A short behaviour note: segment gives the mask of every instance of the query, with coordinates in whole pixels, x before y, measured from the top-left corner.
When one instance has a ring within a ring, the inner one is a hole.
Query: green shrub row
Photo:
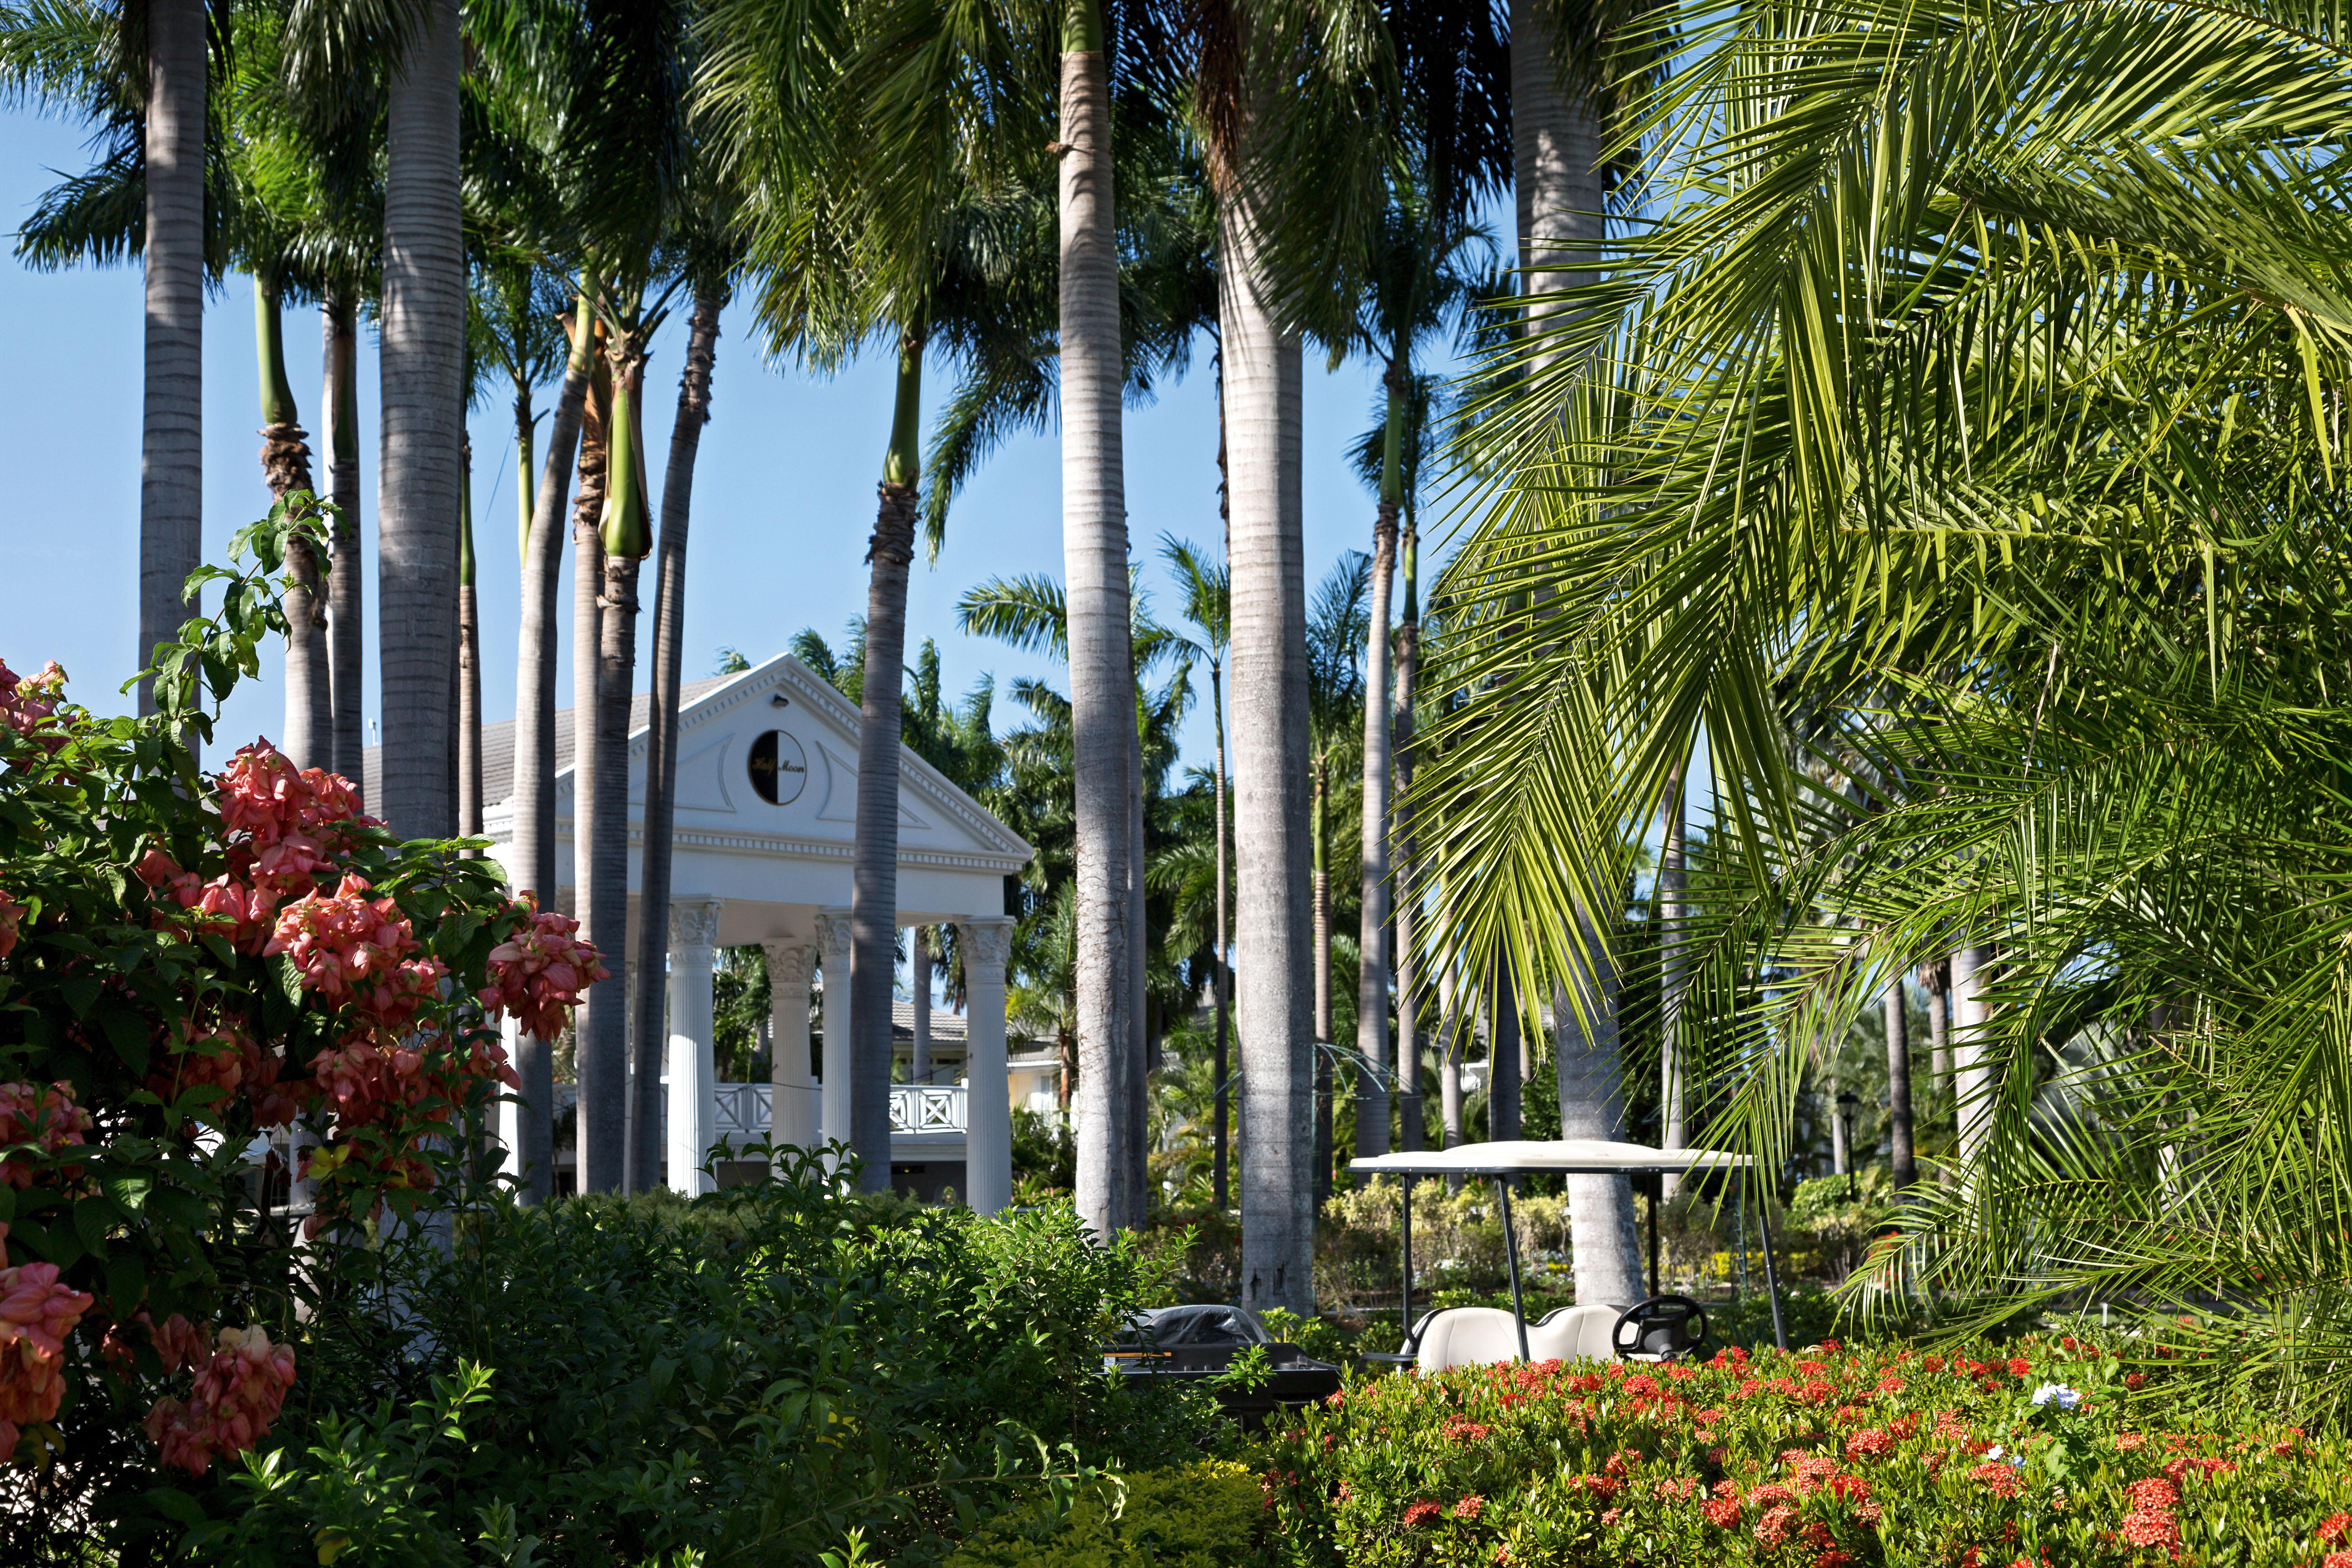
[[[2259,1422],[2192,1419],[2168,1400],[2160,1356],[2137,1368],[2074,1339],[2032,1338],[2011,1346],[1930,1352],[1898,1345],[1848,1351],[1830,1342],[1793,1356],[1728,1350],[1706,1364],[1548,1363],[1360,1380],[1288,1426],[1267,1447],[1270,1560],[1297,1568],[1696,1568],[1700,1564],[1973,1568],[2108,1568],[2188,1562],[2225,1568],[2352,1568],[2352,1447]]]

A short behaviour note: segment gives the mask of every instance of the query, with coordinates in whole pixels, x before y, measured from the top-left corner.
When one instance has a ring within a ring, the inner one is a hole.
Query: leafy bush
[[[947,1568],[1230,1568],[1249,1560],[1263,1513],[1263,1488],[1256,1471],[1234,1460],[1203,1460],[1181,1467],[1144,1471],[1118,1479],[1100,1479],[1076,1492],[1065,1510],[1045,1500],[1006,1514],[974,1534],[948,1560]]]
[[[301,497],[237,535],[235,570],[205,568],[189,586],[217,585],[223,606],[158,651],[155,716],[103,720],[68,703],[56,667],[29,680],[0,668],[0,1559],[79,1550],[86,1509],[136,1513],[161,1462],[196,1478],[265,1434],[299,1374],[298,1322],[372,1289],[379,1225],[414,1222],[461,1179],[467,1135],[510,1073],[498,1042],[496,1013],[558,1021],[596,964],[570,921],[511,901],[492,862],[464,858],[458,843],[400,842],[364,815],[347,780],[295,766],[263,741],[239,750],[220,773],[201,773],[186,741],[210,738],[219,700],[257,666],[262,641],[286,629],[272,576],[297,539],[324,546]],[[247,1163],[257,1137],[294,1125],[308,1151],[296,1170]],[[300,1254],[291,1246],[289,1176],[310,1209]]]
[[[1910,1349],[1842,1350],[1832,1342],[1788,1357],[1727,1351],[1706,1364],[1546,1363],[1360,1381],[1281,1433],[1267,1452],[1275,1555],[1295,1565],[1595,1565],[1799,1564],[1820,1568],[1911,1563],[1966,1568],[2113,1568],[2175,1560],[2267,1568],[2318,1563],[2352,1568],[2352,1447],[2289,1428],[2181,1415],[2160,1353],[2137,1365],[2076,1341],[2034,1338],[2006,1347],[1925,1355]]]
[[[774,1150],[780,1180],[702,1196],[594,1197],[526,1209],[493,1194],[458,1215],[450,1245],[406,1244],[387,1264],[383,1300],[315,1325],[306,1353],[318,1371],[280,1426],[284,1440],[200,1500],[205,1517],[176,1546],[183,1558],[241,1563],[303,1561],[331,1538],[347,1568],[480,1560],[592,1565],[665,1562],[691,1548],[709,1564],[812,1561],[858,1531],[867,1549],[898,1564],[936,1561],[988,1516],[1112,1461],[1154,1465],[1197,1457],[1229,1430],[1204,1394],[1130,1388],[1100,1372],[1099,1345],[1152,1283],[1131,1245],[1093,1246],[1068,1207],[992,1218],[856,1192],[852,1166],[829,1175],[813,1156]]]

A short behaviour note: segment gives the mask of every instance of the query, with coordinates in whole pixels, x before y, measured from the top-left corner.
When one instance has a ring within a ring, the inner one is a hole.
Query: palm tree
[[[715,222],[692,231],[687,271],[694,294],[662,497],[661,529],[656,571],[653,685],[640,896],[640,934],[636,964],[634,1160],[637,1184],[649,1186],[661,1154],[656,1143],[660,1107],[655,1102],[665,1004],[684,625],[684,582],[694,474],[702,426],[709,422],[711,383],[721,313],[729,298],[736,255],[724,202],[707,195],[695,205]]]
[[[1037,272],[1019,267],[998,242],[1031,233],[1041,206],[1034,176],[1044,106],[997,68],[1014,50],[995,16],[916,4],[857,11],[835,32],[809,26],[799,5],[780,16],[773,0],[723,0],[710,8],[709,55],[701,79],[729,153],[748,174],[751,264],[763,279],[755,307],[772,348],[830,370],[870,342],[896,353],[896,399],[866,559],[870,568],[852,894],[854,1044],[850,1139],[869,1187],[888,1186],[887,1093],[897,909],[898,756],[901,738],[905,600],[919,519],[920,392],[927,352],[971,363],[1003,316],[1026,317],[1007,297],[1038,289]],[[773,105],[796,93],[808,110],[778,125]]]
[[[1129,556],[1120,435],[1124,383],[1111,110],[1102,5],[1076,0],[1066,10],[1061,62],[1059,185],[1060,238],[1059,301],[1064,531],[1076,787],[1076,1029],[1080,1060],[1119,1065],[1109,1072],[1080,1075],[1078,1212],[1099,1236],[1142,1223],[1140,1184],[1119,1179],[1119,1164],[1087,1160],[1087,1149],[1141,1146],[1139,1125],[1114,1139],[1111,1130],[1133,1112],[1115,1116],[1097,1088],[1119,1094],[1142,1068],[1129,1055],[1141,1027],[1138,924],[1142,849],[1132,811],[1139,799],[1129,654]]]
[[[1163,376],[1182,374],[1194,336],[1213,321],[1213,280],[1208,258],[1212,230],[1201,204],[1197,163],[1170,127],[1131,122],[1118,143],[1118,183],[1130,195],[1119,205],[1115,300],[1123,395],[1148,398]],[[1049,427],[1061,363],[1059,299],[1049,302],[1024,294],[1003,300],[994,331],[982,342],[939,420],[928,464],[927,521],[935,556],[950,499],[985,456],[1015,429]],[[1134,994],[1129,1030],[1103,1034],[1090,1026],[1078,1030],[1080,1058],[1100,1059],[1090,1088],[1081,1073],[1082,1096],[1099,1089],[1108,1099],[1101,1108],[1085,1100],[1081,1118],[1091,1131],[1076,1140],[1085,1212],[1099,1234],[1141,1223],[1146,1184],[1143,1141],[1126,1130],[1144,1125],[1145,1079],[1152,1059],[1154,1012],[1143,986],[1150,973],[1145,880],[1129,875],[1125,972]],[[1138,788],[1126,793],[1132,869],[1146,868],[1143,813],[1150,790]],[[1141,731],[1120,730],[1131,775],[1143,767]],[[1098,954],[1108,939],[1097,931],[1080,938],[1078,952]],[[1072,894],[1077,914],[1095,908],[1082,889]],[[1123,514],[1117,550],[1126,571]]]
[[[1973,1149],[1955,1186],[1915,1197],[1905,1247],[1881,1250],[1857,1289],[1895,1311],[1922,1286],[2001,1317],[2073,1292],[2119,1301],[2259,1297],[2283,1309],[2187,1326],[2205,1374],[2291,1403],[2341,1394],[2306,1378],[2343,1325],[2313,1271],[2341,1268],[2332,1218],[2343,1184],[2338,1108],[2310,1087],[2341,1076],[2317,954],[2273,921],[2310,921],[2317,906],[2274,882],[2318,864],[2300,769],[2249,760],[2321,753],[2294,719],[2340,649],[2305,614],[2303,544],[2342,525],[2326,386],[2340,378],[2347,300],[2303,259],[2339,243],[2310,147],[2346,84],[2341,20],[2247,13],[2191,45],[2169,23],[2128,7],[1927,9],[1890,32],[1869,6],[1804,11],[1762,3],[1666,17],[1713,31],[1635,132],[1705,123],[1679,202],[1542,328],[1507,490],[1452,574],[1463,618],[1495,633],[1447,670],[1464,710],[1441,721],[1464,813],[1464,849],[1447,861],[1479,903],[1516,910],[1555,950],[1611,867],[1542,867],[1520,852],[1558,847],[1509,824],[1533,797],[1560,803],[1572,837],[1648,817],[1703,722],[1717,784],[1704,903],[1688,920],[1694,1082],[1716,1074],[1737,1092],[1724,1132],[1776,1159],[1811,1050],[1924,959],[1957,952],[1954,1029],[1974,1081],[1959,1107]],[[1851,749],[1883,810],[1829,798],[1812,767]],[[1539,629],[1518,600],[1538,581],[1553,589]],[[1884,724],[1875,695],[1899,682],[1911,702]],[[1925,83],[2000,83],[1955,100]],[[1561,721],[1494,723],[1500,704]],[[1790,975],[1757,1007],[1757,974]]]
[[[469,435],[462,444],[458,522],[457,744],[457,795],[456,832],[462,837],[478,837],[484,833],[484,791],[480,658],[480,626],[475,580],[475,555],[471,499],[471,450]]]
[[[1276,14],[1231,7],[1171,7],[1138,18],[1138,58],[1163,102],[1184,104],[1201,144],[1217,208],[1218,332],[1230,528],[1236,858],[1254,871],[1236,887],[1236,1016],[1244,1065],[1243,1305],[1311,1310],[1313,1228],[1311,851],[1305,572],[1300,487],[1301,299],[1353,296],[1350,268],[1362,253],[1390,145],[1376,100],[1386,78],[1385,33],[1367,5],[1322,0]]]
[[[1213,1061],[1213,1112],[1212,1141],[1213,1203],[1221,1214],[1228,1205],[1228,1143],[1230,1129],[1229,1036],[1232,964],[1228,921],[1230,878],[1227,858],[1227,781],[1223,673],[1231,631],[1230,575],[1223,563],[1213,564],[1192,544],[1163,536],[1161,553],[1176,574],[1183,596],[1182,614],[1199,636],[1185,646],[1190,653],[1209,662],[1215,755],[1211,784],[1213,795],[1215,1027]]]
[[[369,804],[404,837],[446,837],[455,826],[450,788],[457,547],[451,522],[459,508],[467,290],[459,171],[460,26],[456,0],[421,0],[392,79],[387,112],[383,273],[378,511],[379,650],[383,732],[381,798]]]
[[[173,641],[185,614],[184,588],[202,552],[202,316],[205,287],[217,265],[217,226],[208,229],[209,10],[200,0],[152,0],[137,32],[99,6],[12,9],[0,22],[0,70],[11,90],[99,121],[107,154],[98,168],[48,194],[19,236],[18,253],[38,267],[141,254],[144,266],[144,341],[137,668],[145,669],[158,643]],[[154,712],[152,681],[142,676],[137,689],[141,713]]]
[[[145,668],[156,644],[172,640],[184,616],[184,584],[202,562],[202,317],[206,274],[205,182],[208,69],[207,8],[202,0],[152,0],[146,11],[147,74],[143,143],[144,202],[145,335],[142,453],[140,608],[136,667]],[[139,687],[140,712],[154,712],[152,683],[142,678]]]
[[[320,306],[322,341],[322,442],[327,455],[327,497],[335,506],[332,542],[333,558],[357,565],[361,545],[361,486],[357,390],[357,291],[336,284],[322,296]],[[357,569],[332,573],[328,584],[328,647],[332,766],[337,773],[354,781],[363,777],[365,630],[362,574]]]
[[[1344,769],[1347,751],[1361,733],[1360,710],[1366,689],[1357,663],[1368,638],[1371,559],[1360,552],[1345,552],[1318,589],[1307,626],[1311,805],[1313,981],[1316,1063],[1314,1078],[1314,1195],[1318,1204],[1330,1194],[1334,1157],[1334,1043],[1331,878],[1332,845],[1332,774],[1335,754]],[[1367,1075],[1358,1062],[1359,1087]]]

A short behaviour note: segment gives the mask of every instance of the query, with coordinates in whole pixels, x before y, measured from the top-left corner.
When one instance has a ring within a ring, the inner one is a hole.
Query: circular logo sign
[[[748,756],[748,769],[752,788],[764,800],[778,806],[793,803],[804,788],[808,772],[803,747],[792,734],[780,731],[770,731],[760,735],[752,743]]]

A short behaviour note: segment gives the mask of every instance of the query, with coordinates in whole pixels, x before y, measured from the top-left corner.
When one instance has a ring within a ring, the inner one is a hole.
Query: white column
[[[670,911],[667,1120],[667,1185],[688,1197],[712,1190],[712,1184],[700,1168],[716,1134],[713,976],[721,904],[712,900],[674,900]]]
[[[527,1108],[502,1088],[503,1097],[496,1108],[494,1131],[501,1147],[500,1173],[520,1181],[523,1175],[520,1152],[521,1142],[521,1118]],[[510,1015],[502,1015],[499,1019],[501,1041],[510,1065],[517,1063],[521,1034],[519,1021]]]
[[[1012,1197],[1010,1089],[1006,1062],[1006,971],[1014,921],[1006,917],[984,917],[960,921],[964,955],[969,1038],[966,1068],[967,1161],[965,1177],[967,1205],[978,1213],[994,1213],[1007,1206]]]
[[[811,1067],[809,1014],[811,982],[816,961],[816,950],[809,943],[784,938],[770,938],[764,943],[771,995],[772,1106],[771,1142],[777,1146],[812,1148],[818,1142],[819,1089]]]
[[[847,1143],[851,1134],[851,921],[848,908],[822,909],[817,916],[818,947],[824,979],[823,1068],[821,1088],[820,1138]]]

